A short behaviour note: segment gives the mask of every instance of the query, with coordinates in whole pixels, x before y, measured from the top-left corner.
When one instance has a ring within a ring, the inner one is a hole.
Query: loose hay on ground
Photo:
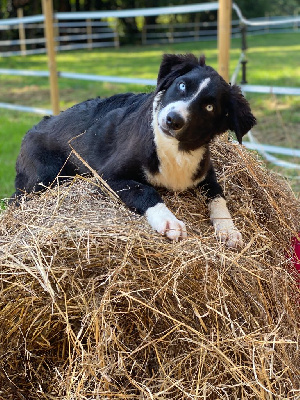
[[[188,225],[189,239],[173,244],[152,231],[144,219],[132,213],[117,201],[97,192],[95,180],[76,178],[73,183],[49,190],[40,196],[34,196],[17,208],[10,207],[1,215],[0,240],[1,290],[0,305],[0,398],[11,399],[132,399],[299,399],[299,293],[291,263],[291,239],[299,229],[299,203],[283,180],[262,167],[256,158],[240,146],[216,141],[212,150],[219,180],[224,187],[232,215],[245,240],[245,248],[240,252],[231,251],[216,242],[202,194],[190,192],[175,194],[162,192],[167,205]]]

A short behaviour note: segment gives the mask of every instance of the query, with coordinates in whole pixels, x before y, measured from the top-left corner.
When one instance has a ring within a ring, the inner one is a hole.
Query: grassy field
[[[217,42],[196,42],[168,45],[159,45],[144,47],[126,47],[118,49],[100,49],[89,51],[78,51],[61,53],[57,55],[58,71],[155,79],[163,52],[192,52],[206,55],[207,64],[217,67]],[[285,86],[300,86],[300,33],[257,36],[248,38],[249,49],[247,53],[248,63],[247,77],[250,84]],[[248,98],[259,123],[254,132],[261,142],[299,148],[300,138],[300,97],[260,95],[249,94]],[[14,184],[14,167],[16,158],[19,151],[22,138],[27,130],[41,119],[40,115],[0,109],[0,199],[12,195]],[[0,75],[0,102],[14,103],[23,105],[50,108],[48,78],[22,77]],[[148,91],[152,89],[144,86],[92,82],[67,79],[59,79],[61,111],[78,102],[97,96],[106,97],[118,92],[133,91]],[[4,58],[0,59],[0,68],[39,70],[47,70],[47,55],[35,55],[33,56]],[[240,41],[236,39],[232,41],[230,68],[233,72],[240,54]],[[300,191],[299,170],[284,171],[280,171],[292,178],[291,182],[295,191],[299,195]]]

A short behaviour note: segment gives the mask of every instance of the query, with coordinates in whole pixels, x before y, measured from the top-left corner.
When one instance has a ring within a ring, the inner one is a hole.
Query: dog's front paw
[[[227,247],[232,248],[238,248],[243,246],[243,243],[242,236],[238,229],[237,229],[230,218],[229,220],[223,219],[225,220],[219,219],[215,219],[212,221],[215,229],[215,232],[218,239],[223,243],[227,245]]]
[[[216,235],[219,240],[226,245],[231,248],[235,248],[242,247],[243,245],[242,235],[235,226],[232,219],[227,207],[225,199],[221,197],[217,197],[211,201],[209,205],[210,213],[210,218],[215,229]]]
[[[187,236],[186,228],[184,223],[176,218],[174,214],[168,209],[164,203],[159,203],[154,206],[147,209],[146,214],[147,219],[152,228],[161,234],[167,236],[171,240],[177,241],[182,238],[186,238]]]

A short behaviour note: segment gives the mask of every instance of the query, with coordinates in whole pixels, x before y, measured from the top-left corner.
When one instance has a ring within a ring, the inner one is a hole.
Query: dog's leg
[[[106,180],[110,186],[118,195],[123,202],[131,209],[141,215],[145,215],[151,227],[161,234],[166,236],[171,240],[177,241],[181,238],[186,238],[186,228],[184,223],[176,218],[174,214],[167,208],[157,191],[152,186],[143,184],[132,180]]]
[[[217,238],[223,243],[225,243],[228,247],[235,248],[239,247],[243,245],[242,236],[241,234],[235,226],[228,209],[226,203],[226,201],[223,196],[223,191],[217,180],[215,172],[212,164],[206,176],[205,180],[201,182],[199,186],[205,191],[208,198],[208,207],[210,214],[210,219],[214,227]]]
[[[217,237],[224,243],[229,247],[234,248],[241,247],[243,243],[241,234],[235,226],[232,219],[229,211],[226,204],[226,200],[222,197],[217,197],[212,199],[209,204],[210,218],[215,230]]]

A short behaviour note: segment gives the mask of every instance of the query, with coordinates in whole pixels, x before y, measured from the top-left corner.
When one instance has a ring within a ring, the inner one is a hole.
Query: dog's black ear
[[[189,63],[188,64],[192,63],[197,65],[198,61],[196,57],[192,54],[164,54],[163,57],[158,75],[158,81],[162,80],[163,79],[173,71],[179,69],[185,64]]]
[[[248,102],[243,95],[239,86],[235,85],[230,86],[230,91],[229,110],[228,115],[229,129],[235,132],[237,139],[240,144],[242,143],[242,138],[256,123],[256,119],[252,113]]]
[[[164,54],[160,67],[157,80],[157,91],[168,88],[168,82],[171,84],[174,79],[179,76],[184,74],[188,72],[200,64],[196,57],[192,54]]]
[[[205,62],[205,56],[203,53],[199,58],[199,64],[202,68],[203,67],[206,65]]]

